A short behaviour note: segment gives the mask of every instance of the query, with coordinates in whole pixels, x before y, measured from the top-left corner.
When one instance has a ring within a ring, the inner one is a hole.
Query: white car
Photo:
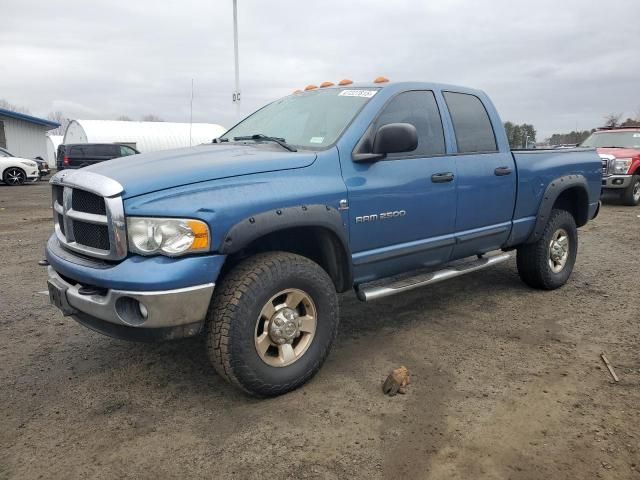
[[[26,182],[36,182],[39,178],[39,174],[38,165],[35,161],[23,158],[15,157],[5,149],[0,148],[0,180],[6,184],[11,186],[20,185]]]

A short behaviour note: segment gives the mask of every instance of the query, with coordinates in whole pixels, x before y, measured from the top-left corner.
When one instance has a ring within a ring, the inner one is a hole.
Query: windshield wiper
[[[230,141],[227,139],[229,138],[217,137],[219,138],[214,138],[212,141],[212,143],[221,143]]]
[[[258,133],[259,134],[255,134],[247,136],[241,136],[233,137],[234,141],[251,140],[263,140],[275,142],[284,148],[292,152],[296,152],[297,150],[296,148],[286,142],[284,138],[277,137],[273,137]]]

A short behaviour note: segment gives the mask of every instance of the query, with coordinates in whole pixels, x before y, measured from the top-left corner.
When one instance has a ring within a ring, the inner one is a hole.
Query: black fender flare
[[[549,218],[554,205],[556,201],[563,192],[569,189],[577,187],[583,189],[587,197],[589,192],[587,179],[582,174],[573,174],[560,177],[550,182],[545,191],[540,205],[538,211],[533,231],[524,243],[534,243],[541,237]]]
[[[353,270],[349,243],[341,213],[335,208],[328,205],[315,204],[280,208],[255,214],[242,220],[231,227],[227,232],[222,240],[219,250],[221,254],[229,255],[238,252],[259,238],[275,232],[292,228],[312,227],[325,229],[335,234],[340,243],[344,253],[346,265],[347,275],[346,282],[349,283],[353,277]]]

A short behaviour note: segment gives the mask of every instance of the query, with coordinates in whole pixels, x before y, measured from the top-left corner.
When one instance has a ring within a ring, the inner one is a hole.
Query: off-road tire
[[[564,285],[568,280],[574,267],[577,253],[578,241],[577,229],[574,217],[567,210],[553,209],[541,237],[536,242],[522,245],[517,250],[517,266],[520,277],[529,286],[537,289],[550,290],[556,289]],[[569,253],[566,263],[561,271],[556,274],[549,265],[550,244],[554,234],[560,229],[565,229],[569,238]]]
[[[339,318],[339,307],[335,287],[330,277],[319,265],[305,257],[285,252],[269,252],[255,255],[241,262],[225,275],[216,287],[206,320],[206,339],[208,355],[216,371],[228,381],[251,395],[261,397],[280,395],[299,387],[311,378],[320,368],[328,354],[337,333]],[[273,367],[263,361],[256,350],[254,341],[256,324],[263,306],[274,295],[286,288],[301,289],[309,294],[317,308],[317,321],[315,335],[305,353],[292,364],[282,367]]]
[[[637,190],[635,190],[640,184],[640,175],[636,174],[632,176],[631,184],[625,189],[622,195],[622,200],[625,205],[630,206],[635,206],[640,205],[640,196],[637,196]],[[636,197],[634,199],[634,192],[636,193]]]

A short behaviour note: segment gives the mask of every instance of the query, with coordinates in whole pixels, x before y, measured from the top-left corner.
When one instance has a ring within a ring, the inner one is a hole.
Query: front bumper
[[[160,256],[146,257],[132,255],[120,262],[114,263],[81,256],[64,249],[54,234],[48,240],[45,252],[50,266],[48,271],[50,294],[53,303],[68,315],[84,325],[107,335],[132,340],[170,339],[195,335],[201,331],[215,284],[226,257],[222,255],[198,255],[173,258]],[[142,318],[139,303],[147,310],[147,318]]]
[[[602,178],[602,189],[626,189],[631,183],[633,175],[611,175]]]
[[[61,299],[55,302],[65,315],[70,316],[85,326],[111,336],[132,340],[171,339],[196,335],[201,331],[214,289],[213,283],[171,290],[147,291],[134,291],[111,289],[88,288],[67,278],[63,278],[51,266],[48,267],[49,289],[51,297],[56,295]]]

